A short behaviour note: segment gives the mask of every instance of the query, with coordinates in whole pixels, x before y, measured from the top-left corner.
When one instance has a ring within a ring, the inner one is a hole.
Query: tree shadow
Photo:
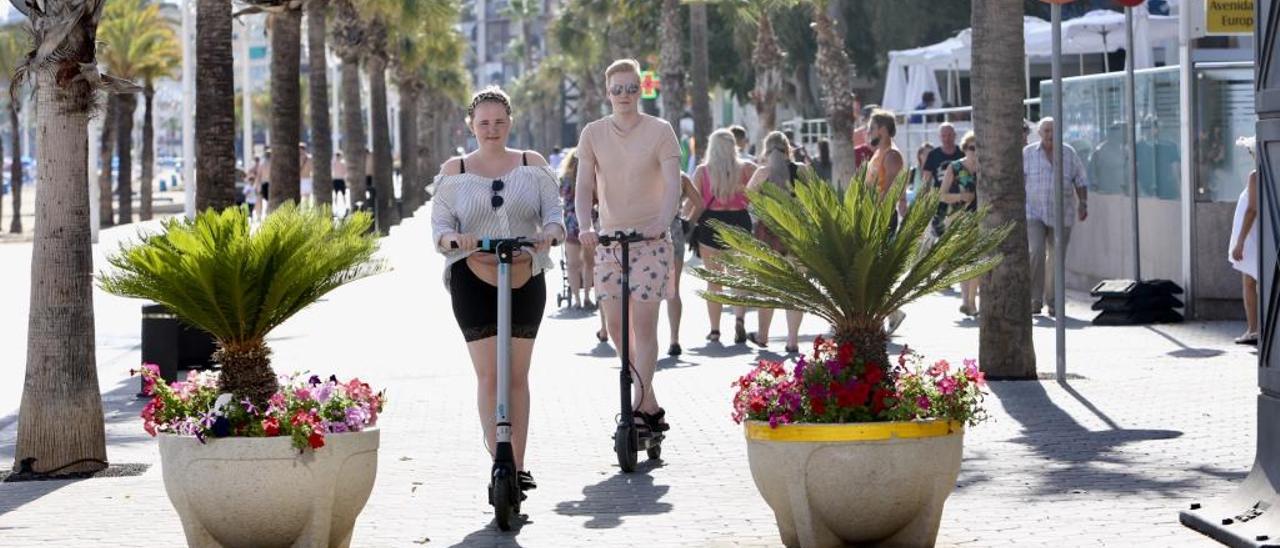
[[[583,524],[585,528],[594,529],[616,528],[622,524],[626,516],[668,514],[674,506],[659,500],[669,492],[669,486],[653,484],[653,477],[645,473],[661,465],[661,461],[645,461],[638,464],[636,472],[631,474],[618,473],[596,484],[583,488],[583,500],[558,502],[555,510],[558,514],[568,516],[587,516],[591,518]]]
[[[1042,475],[1038,494],[1058,494],[1074,490],[1131,494],[1144,492],[1157,493],[1163,496],[1175,496],[1197,487],[1200,482],[1194,479],[1167,480],[1144,476],[1141,471],[1131,472],[1126,469],[1133,464],[1125,454],[1124,446],[1136,443],[1175,439],[1183,434],[1176,430],[1126,429],[1120,427],[1074,388],[1066,387],[1067,391],[1110,426],[1110,430],[1094,431],[1088,430],[1051,400],[1041,382],[990,382],[991,388],[1010,417],[1022,425],[1022,435],[1008,441],[1026,446],[1038,457],[1065,465],[1065,469],[1059,466],[1050,474]]]

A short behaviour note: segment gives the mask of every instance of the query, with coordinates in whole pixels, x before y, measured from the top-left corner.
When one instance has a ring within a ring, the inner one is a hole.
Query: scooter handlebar
[[[536,242],[522,237],[516,238],[483,238],[478,241],[477,251],[488,253],[496,253],[501,246],[511,246],[517,248],[532,248],[536,246]],[[458,249],[458,245],[457,241],[451,241],[450,244],[451,249]]]
[[[618,231],[612,234],[601,234],[599,237],[599,244],[606,246],[616,243],[635,243],[647,240],[644,235],[634,231],[628,232]]]

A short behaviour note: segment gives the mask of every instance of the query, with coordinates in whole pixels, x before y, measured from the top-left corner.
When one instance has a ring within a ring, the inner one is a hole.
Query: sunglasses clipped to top
[[[503,196],[499,195],[499,192],[503,191],[505,184],[503,180],[499,179],[493,179],[491,187],[492,194],[491,199],[491,207],[496,210],[501,207],[505,202]]]
[[[631,84],[624,86],[619,84],[611,87],[609,91],[614,96],[630,95],[640,94],[641,88],[638,84]]]

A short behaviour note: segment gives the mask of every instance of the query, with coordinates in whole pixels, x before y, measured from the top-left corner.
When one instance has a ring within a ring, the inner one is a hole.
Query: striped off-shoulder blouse
[[[502,190],[495,192],[503,198],[501,206],[493,207],[494,179],[470,173],[436,176],[434,184],[435,192],[432,199],[432,217],[433,239],[438,251],[446,255],[447,263],[444,272],[444,281],[447,289],[449,284],[448,275],[453,264],[466,258],[470,253],[446,249],[441,246],[442,237],[455,233],[471,234],[479,238],[500,238],[533,237],[549,225],[558,225],[563,229],[563,208],[556,179],[549,167],[522,165],[497,179],[503,180]],[[547,252],[534,254],[533,275],[553,268],[553,262]]]

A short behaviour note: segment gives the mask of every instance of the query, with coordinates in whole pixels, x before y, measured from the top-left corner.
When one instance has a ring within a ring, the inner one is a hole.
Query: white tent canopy
[[[923,92],[929,89],[937,94],[938,86],[935,71],[968,71],[971,67],[971,29],[964,29],[955,36],[936,44],[912,49],[889,52],[889,63],[883,106],[893,111],[903,111],[913,108]],[[1064,54],[1097,54],[1113,52],[1123,48],[1125,41],[1125,14],[1107,10],[1094,10],[1080,17],[1064,21],[1062,26],[1063,40],[1062,50]],[[1177,16],[1150,15],[1144,5],[1135,9],[1135,43],[1148,45],[1138,48],[1134,55],[1135,69],[1152,67],[1151,44],[1175,41],[1178,36]],[[1046,58],[1052,56],[1052,24],[1036,17],[1024,16],[1024,41],[1027,58]]]

